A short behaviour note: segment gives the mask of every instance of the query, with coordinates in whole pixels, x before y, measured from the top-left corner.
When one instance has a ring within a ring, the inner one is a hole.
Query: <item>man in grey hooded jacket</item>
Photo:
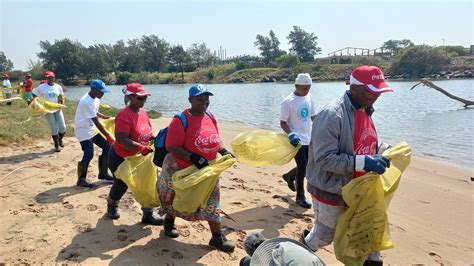
[[[376,66],[360,66],[353,71],[350,80],[350,90],[346,91],[341,99],[327,106],[317,114],[314,120],[318,122],[313,124],[307,169],[308,191],[312,196],[315,219],[312,230],[304,230],[301,241],[314,251],[332,243],[338,218],[345,205],[341,195],[341,188],[353,179],[363,175],[367,172],[373,171],[382,174],[391,163],[388,159],[377,154],[378,140],[376,131],[371,116],[374,110],[373,105],[381,93],[392,91],[385,82],[383,72]],[[365,265],[381,265],[380,253],[376,252],[369,255]]]

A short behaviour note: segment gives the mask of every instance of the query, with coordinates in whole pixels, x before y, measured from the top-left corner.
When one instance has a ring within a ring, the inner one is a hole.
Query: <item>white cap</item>
[[[312,85],[312,80],[309,74],[307,73],[300,73],[295,80],[295,85]]]

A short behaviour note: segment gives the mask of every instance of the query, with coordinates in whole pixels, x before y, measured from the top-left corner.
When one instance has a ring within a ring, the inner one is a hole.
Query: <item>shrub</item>
[[[278,66],[284,68],[288,68],[296,66],[300,64],[300,60],[299,59],[296,55],[290,54],[286,54],[282,55],[275,60]]]
[[[390,69],[390,73],[397,75],[407,75],[413,77],[422,77],[428,74],[432,74],[444,69],[450,61],[449,58],[438,49],[429,46],[423,45],[403,49],[399,56],[397,56]]]

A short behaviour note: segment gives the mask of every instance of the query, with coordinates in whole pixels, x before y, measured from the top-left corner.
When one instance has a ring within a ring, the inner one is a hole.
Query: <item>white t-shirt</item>
[[[312,101],[312,96],[309,92],[306,96],[298,96],[292,93],[283,100],[281,105],[281,109],[280,120],[286,122],[292,132],[295,132],[299,134],[300,141],[302,145],[309,145],[311,137],[311,129],[312,125],[311,116],[315,116],[315,110],[314,105]]]
[[[7,93],[12,93],[11,86],[11,82],[7,79],[8,80],[3,80],[3,85],[2,83],[4,90],[4,92]]]
[[[36,88],[32,91],[36,96],[44,98],[49,101],[51,102],[58,103],[58,97],[60,94],[64,94],[62,87],[58,84],[53,84],[51,87],[48,83],[43,83]]]
[[[76,110],[75,117],[75,135],[78,140],[81,141],[87,140],[92,138],[99,133],[97,128],[92,120],[92,118],[96,117],[99,109],[100,104],[100,100],[97,98],[92,98],[87,92],[80,100]]]

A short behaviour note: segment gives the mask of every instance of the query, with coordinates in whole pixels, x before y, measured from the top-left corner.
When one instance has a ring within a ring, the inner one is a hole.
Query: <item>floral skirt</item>
[[[161,203],[160,210],[160,214],[170,214],[184,219],[190,221],[203,220],[215,222],[220,222],[220,190],[219,179],[217,182],[205,208],[203,209],[198,209],[195,213],[189,214],[184,214],[177,211],[172,207],[174,196],[175,198],[175,191],[172,184],[172,177],[175,172],[181,169],[173,158],[173,156],[169,152],[164,159],[161,171],[158,176],[157,188]]]

